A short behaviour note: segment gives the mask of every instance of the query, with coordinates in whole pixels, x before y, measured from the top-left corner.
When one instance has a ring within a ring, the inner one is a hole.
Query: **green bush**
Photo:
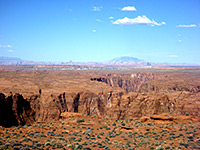
[[[164,146],[160,145],[161,146],[156,147],[156,150],[165,150]]]
[[[76,122],[78,123],[85,122],[84,118],[80,119],[79,118]]]

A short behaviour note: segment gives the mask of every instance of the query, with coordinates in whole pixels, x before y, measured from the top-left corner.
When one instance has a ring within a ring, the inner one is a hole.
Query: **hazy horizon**
[[[138,58],[148,62],[166,63],[183,63],[200,64],[200,0],[170,0],[166,1],[146,0],[117,0],[113,1],[107,0],[75,0],[71,1],[61,0],[58,1],[54,0],[20,0],[16,1],[12,0],[0,0],[0,56],[9,57],[17,57],[25,60],[51,62],[68,62],[71,60],[74,62],[105,62],[121,56],[129,56]]]

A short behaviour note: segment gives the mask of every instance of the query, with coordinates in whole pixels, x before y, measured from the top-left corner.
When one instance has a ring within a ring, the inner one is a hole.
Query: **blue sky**
[[[6,56],[19,57],[24,60],[43,61],[54,61],[67,62],[71,60],[75,62],[102,62],[110,60],[116,57],[125,56],[133,56],[147,61],[154,62],[185,63],[193,63],[200,64],[200,0],[0,0],[0,56]]]

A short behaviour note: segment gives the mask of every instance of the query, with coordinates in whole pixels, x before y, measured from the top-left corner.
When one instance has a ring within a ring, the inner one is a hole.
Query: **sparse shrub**
[[[90,150],[92,149],[88,147],[84,147],[83,150]]]
[[[1,150],[12,150],[6,146],[1,146],[3,147],[0,147]]]
[[[18,150],[22,148],[23,147],[17,146],[16,146],[12,148],[14,149],[12,150]]]
[[[63,132],[61,133],[63,134],[67,134],[69,133],[65,131]]]
[[[23,142],[23,141],[27,142],[32,140],[29,138],[25,138],[21,141]]]
[[[153,126],[153,124],[151,123],[146,124],[149,126]]]
[[[57,144],[56,148],[63,148],[63,145],[61,144]]]
[[[78,123],[85,122],[85,119],[83,117],[82,119],[78,119],[76,122]]]
[[[43,145],[47,146],[51,146],[53,145],[49,142],[47,142]]]
[[[73,145],[72,144],[68,144],[67,147],[68,148],[73,148]]]
[[[110,130],[110,127],[107,127],[106,130]]]
[[[149,149],[156,149],[152,146],[150,146]]]
[[[37,147],[41,147],[43,145],[41,143],[37,143],[36,145]]]
[[[126,126],[126,125],[123,121],[121,124],[122,126]]]
[[[116,123],[114,122],[111,124],[114,126],[116,126]]]

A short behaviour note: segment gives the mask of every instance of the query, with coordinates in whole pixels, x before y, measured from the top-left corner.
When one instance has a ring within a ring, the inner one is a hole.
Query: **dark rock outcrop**
[[[35,113],[30,106],[30,103],[26,100],[24,99],[22,95],[18,94],[13,95],[11,94],[10,96],[6,97],[4,94],[0,93],[0,125],[3,126],[8,127],[22,125],[33,123],[35,120]]]
[[[74,112],[78,112],[79,102],[80,96],[79,92],[73,101],[73,104]]]

